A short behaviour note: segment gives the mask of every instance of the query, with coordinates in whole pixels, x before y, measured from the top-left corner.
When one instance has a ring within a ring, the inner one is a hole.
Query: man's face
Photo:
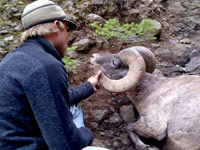
[[[68,46],[68,27],[66,22],[62,22],[65,24],[65,28],[63,29],[59,28],[57,32],[57,39],[55,45],[55,47],[61,56],[63,58],[65,55],[66,50]]]

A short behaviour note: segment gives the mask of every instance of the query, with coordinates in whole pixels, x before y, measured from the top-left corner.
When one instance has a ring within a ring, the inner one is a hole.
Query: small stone
[[[14,37],[13,36],[9,36],[9,37],[4,38],[4,41],[9,42],[9,41],[13,41]]]
[[[180,41],[180,42],[184,44],[191,44],[191,42],[189,38],[185,38]]]
[[[71,52],[67,52],[67,56],[70,58],[75,59],[77,59],[79,55],[78,54],[76,51],[69,51]]]
[[[92,113],[94,118],[98,121],[102,121],[108,113],[108,112],[107,108],[106,110],[96,110]]]
[[[72,46],[76,46],[79,48],[76,50],[81,51],[88,50],[90,45],[90,41],[91,43],[90,39],[88,39],[84,38],[86,39],[81,39],[81,40],[72,44]]]
[[[94,122],[93,123],[92,121],[91,126],[96,129],[98,127],[98,123]]]
[[[120,120],[119,114],[115,113],[114,114],[109,120],[109,123],[113,124],[120,123],[121,119]]]
[[[102,136],[105,136],[105,133],[104,132],[100,132],[101,137]]]
[[[9,33],[9,31],[7,30],[1,30],[0,33],[0,35],[3,35]]]
[[[21,31],[22,30],[22,26],[20,25],[16,25],[18,26],[14,27],[14,30],[17,31]]]
[[[118,141],[114,141],[113,144],[114,149],[115,148],[119,148],[121,145]]]
[[[196,49],[194,50],[190,53],[190,60],[195,57],[198,57],[199,55],[198,49],[197,51]]]
[[[0,47],[5,47],[7,45],[2,41],[0,41]]]
[[[92,3],[95,5],[103,5],[104,1],[103,3],[103,0],[92,0]]]

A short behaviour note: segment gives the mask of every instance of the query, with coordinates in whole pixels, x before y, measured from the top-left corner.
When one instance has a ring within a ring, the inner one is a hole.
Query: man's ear
[[[55,20],[54,23],[54,27],[56,30],[57,32],[60,28],[60,22],[57,20]]]

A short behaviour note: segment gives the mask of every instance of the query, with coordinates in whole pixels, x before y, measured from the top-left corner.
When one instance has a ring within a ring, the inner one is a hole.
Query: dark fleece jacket
[[[69,108],[72,105],[93,94],[94,92],[92,85],[88,82],[74,88],[68,90],[68,80],[66,76],[66,71],[60,56],[51,44],[45,39],[41,37],[34,37],[28,39],[17,48],[8,54],[0,63],[0,150],[34,150],[38,149],[41,150],[45,149],[60,150],[79,150],[91,144],[93,137],[92,132],[86,127],[77,128],[73,122],[73,118]]]

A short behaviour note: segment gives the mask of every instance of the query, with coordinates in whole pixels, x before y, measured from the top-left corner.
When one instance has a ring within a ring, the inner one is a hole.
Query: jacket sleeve
[[[73,88],[69,89],[68,88],[69,97],[71,104],[72,105],[76,104],[82,100],[88,97],[94,93],[94,90],[92,84],[90,82],[86,82],[82,84]]]
[[[70,104],[69,99],[68,91],[67,80],[66,74],[63,67],[57,65],[55,66],[49,65],[52,67],[46,67],[46,68],[42,65],[38,63],[35,67],[30,68],[29,75],[28,73],[22,83],[23,88],[26,95],[28,99],[33,112],[34,116],[41,131],[43,137],[47,144],[49,149],[60,150],[67,150],[65,149],[74,150],[79,150],[91,144],[93,140],[93,135],[91,131],[87,128],[83,127],[77,128],[73,122],[72,115],[69,109],[68,105]],[[81,96],[82,92],[74,92],[79,90],[75,89],[77,90],[73,90],[72,95],[77,94]],[[86,88],[87,90],[87,86],[83,86]],[[84,96],[83,97],[87,96],[87,94]]]

